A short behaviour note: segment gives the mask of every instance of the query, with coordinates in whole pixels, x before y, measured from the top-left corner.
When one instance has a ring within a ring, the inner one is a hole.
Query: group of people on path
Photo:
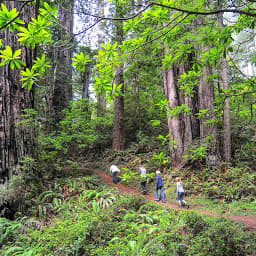
[[[160,170],[157,170],[156,173],[155,193],[155,201],[160,201],[160,200],[164,203],[166,203],[165,195],[164,190],[164,185],[161,174]],[[176,179],[176,193],[179,206],[180,209],[184,204],[188,210],[189,205],[184,199],[184,188],[182,184],[181,179],[182,178],[178,177]],[[147,194],[146,182],[147,178],[147,172],[144,166],[140,164],[139,170],[141,187],[144,195]],[[111,165],[110,170],[113,176],[113,181],[116,185],[117,181],[117,173],[121,171],[120,170],[116,165]],[[160,190],[160,194],[158,194],[159,189]]]

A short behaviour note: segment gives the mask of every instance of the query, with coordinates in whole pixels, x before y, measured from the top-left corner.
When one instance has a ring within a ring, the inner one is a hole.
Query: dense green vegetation
[[[0,256],[23,255],[93,255],[157,255],[256,256],[256,236],[242,223],[230,222],[230,216],[256,215],[256,138],[255,65],[256,41],[255,32],[256,2],[249,0],[224,1],[194,0],[157,0],[153,2],[137,0],[57,0],[1,1],[0,10],[0,113]],[[175,177],[181,177],[192,210],[182,211],[147,201],[144,196],[123,194],[119,190],[107,187],[100,177],[94,176],[93,170],[109,172],[110,164],[116,164],[121,170],[118,178],[120,183],[140,189],[139,167],[142,163],[147,170],[147,186],[150,196],[154,195],[155,170],[161,170],[168,202],[177,204],[175,189]],[[213,217],[200,214],[200,210],[220,217]]]
[[[32,213],[38,215],[38,218],[19,218],[15,221],[9,221],[5,219],[0,219],[1,232],[0,243],[2,248],[1,255],[135,255],[254,255],[256,250],[255,235],[247,231],[244,225],[232,222],[222,218],[203,216],[193,211],[178,211],[146,201],[142,196],[130,195],[122,196],[118,190],[108,188],[100,184],[100,180],[93,176],[68,179],[59,179],[52,183],[48,190],[38,196],[36,205],[30,209]]]

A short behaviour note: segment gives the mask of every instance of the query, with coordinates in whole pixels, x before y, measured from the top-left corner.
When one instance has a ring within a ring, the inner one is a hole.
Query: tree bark
[[[232,162],[231,161],[231,127],[230,106],[230,101],[228,97],[226,97],[224,103],[224,119],[223,123],[224,127],[223,142],[224,160],[228,163]],[[222,81],[224,91],[229,89],[228,66],[226,58],[223,56],[221,59],[220,68],[221,79]],[[223,13],[219,13],[218,16],[218,23],[220,27],[224,27],[223,20]],[[218,2],[218,8],[222,8],[222,1],[220,0]]]
[[[125,137],[124,116],[124,96],[120,95],[116,97],[115,106],[115,114],[113,128],[113,135],[112,148],[115,150],[123,150],[125,147]],[[115,81],[117,86],[121,84],[122,84],[121,93],[124,93],[124,85],[123,66],[121,63],[120,66],[116,68],[115,77]],[[116,40],[119,46],[120,45],[121,45],[124,38],[123,23],[121,22],[117,22],[116,25]],[[116,16],[118,17],[122,17],[123,13],[123,7],[121,3],[117,3],[116,6]]]
[[[105,95],[100,93],[97,96],[97,116],[99,117],[103,117],[105,113],[106,106],[106,102]],[[104,44],[105,40],[105,24],[103,21],[99,24],[98,41],[98,50],[102,50],[103,49],[102,45]],[[98,3],[98,15],[101,17],[105,16],[104,15],[104,0],[99,0]]]
[[[191,66],[190,62],[192,61],[193,56],[190,56],[184,64],[175,63],[168,69],[163,68],[163,73],[164,89],[166,98],[168,102],[168,110],[174,109],[186,103],[188,107],[192,109],[192,113],[190,114],[179,113],[179,114],[170,116],[168,113],[168,125],[170,136],[170,142],[169,147],[172,159],[172,166],[177,167],[182,166],[185,162],[183,157],[188,151],[188,147],[193,141],[199,137],[199,121],[196,116],[196,113],[198,113],[198,103],[197,88],[194,88],[194,96],[184,95],[184,92],[180,89],[180,85],[178,83],[178,79],[181,75],[190,70]]]
[[[224,102],[224,131],[223,144],[224,154],[224,158],[227,163],[230,163],[231,161],[231,126],[230,107],[230,101],[228,97],[227,97]],[[228,67],[226,58],[222,58],[221,62],[221,75],[223,84],[223,88],[224,90],[228,90],[229,89],[228,72]]]
[[[34,108],[34,87],[30,91],[26,88],[21,88],[20,75],[20,71],[16,69],[11,70],[9,65],[7,65],[0,68],[0,109],[1,113],[0,120],[0,183],[3,183],[14,175],[18,175],[21,171],[22,161],[25,157],[32,157],[35,149],[35,133],[33,127],[27,127],[18,123],[22,120],[22,115],[25,109],[30,109]],[[20,47],[17,35],[13,33],[8,28],[3,32],[4,38],[2,41],[4,49],[8,45],[12,47],[13,52],[21,47],[22,51],[21,59],[25,63],[27,68],[31,68],[33,59],[35,59],[36,54],[36,50],[31,49],[24,46]],[[27,24],[31,19],[31,17],[36,17],[39,3],[37,0],[36,4],[26,6],[23,10],[23,19]],[[22,3],[13,1],[3,1],[9,10],[14,8],[19,9]]]
[[[115,150],[124,150],[125,146],[125,138],[124,119],[124,97],[120,95],[116,97],[115,106],[113,130],[113,137],[112,148]],[[116,83],[117,85],[122,84],[124,83],[123,74],[123,66],[116,68]],[[122,86],[121,93],[124,93],[124,86]]]
[[[203,145],[209,136],[213,137],[209,141],[208,150],[209,148],[208,154],[208,158],[207,163],[210,169],[214,169],[219,166],[219,151],[217,141],[217,130],[216,126],[214,122],[210,124],[206,122],[211,121],[215,119],[214,108],[214,85],[212,79],[209,77],[212,76],[212,70],[211,66],[205,64],[202,71],[202,76],[200,77],[199,90],[199,106],[200,110],[207,110],[207,114],[200,119],[200,140]],[[203,52],[205,51],[209,51],[209,47],[202,47]]]
[[[81,75],[82,88],[82,99],[86,98],[89,99],[89,86],[90,72],[89,68],[90,67],[86,68],[85,72],[82,72]]]
[[[55,121],[58,122],[63,118],[62,110],[68,107],[69,101],[72,100],[72,50],[73,52],[72,45],[73,23],[73,14],[74,0],[64,0],[60,2],[59,9],[59,20],[60,24],[59,35],[59,39],[63,45],[57,49],[57,57],[55,75],[55,83],[53,91],[53,100],[52,98],[54,113],[55,111]]]
[[[176,116],[170,117],[170,115],[168,115],[168,125],[170,136],[170,143],[169,147],[171,154],[173,167],[177,167],[183,160],[182,158],[184,154],[184,149],[182,132],[182,128],[180,116]],[[164,69],[163,73],[164,89],[165,93],[168,103],[168,110],[171,109],[178,107],[180,105],[179,100],[178,88],[177,87],[175,73],[174,69],[174,65],[169,69]]]
[[[44,120],[45,118],[44,126],[46,133],[49,134],[53,131],[55,130],[56,126],[55,116],[55,112],[53,106],[54,84],[54,71],[55,69],[53,65],[52,65],[50,69],[50,76],[49,74],[46,78],[45,84],[47,87],[45,95],[45,103],[46,101],[45,108],[45,113]],[[49,59],[53,62],[54,62],[54,54],[53,49],[50,49],[47,54]]]

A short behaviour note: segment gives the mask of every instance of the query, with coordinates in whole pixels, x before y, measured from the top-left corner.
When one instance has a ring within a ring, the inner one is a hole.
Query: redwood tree
[[[230,163],[231,159],[231,126],[230,105],[230,99],[227,97],[225,97],[224,102],[224,108],[223,113],[224,111],[223,130],[224,128],[223,137],[223,142],[224,160],[229,163]],[[220,61],[220,76],[224,91],[227,92],[229,88],[228,67],[228,63],[226,58],[223,53],[223,55]],[[221,29],[222,31],[224,27],[223,18],[223,13],[219,13],[218,16],[218,23]],[[223,5],[223,1],[222,0],[218,0],[218,8],[221,9]],[[224,47],[224,53],[226,53],[226,49]]]
[[[97,96],[97,116],[102,117],[103,117],[106,109],[106,102],[105,95],[101,93],[100,92]],[[104,23],[103,21],[99,23],[98,30],[98,50],[102,50],[103,48],[102,44],[103,45],[105,41],[105,21]],[[99,17],[103,17],[104,15],[104,0],[99,0],[98,3],[98,13]]]
[[[112,148],[115,150],[123,150],[125,146],[125,137],[124,116],[124,95],[123,97],[124,89],[124,73],[123,75],[124,69],[123,64],[121,64],[115,68],[115,82],[117,86],[122,85],[120,92],[122,93],[116,97],[115,104],[114,120],[113,127],[113,137]],[[121,22],[117,22],[116,25],[116,42],[120,45],[121,45],[123,40],[124,40],[124,36],[123,23]],[[116,0],[116,16],[118,17],[122,17],[123,15],[124,10],[124,6]]]
[[[26,157],[32,157],[35,149],[34,136],[34,131],[32,127],[27,127],[18,123],[23,119],[24,109],[32,109],[34,106],[34,89],[29,90],[26,88],[21,88],[21,84],[20,79],[21,79],[20,72],[17,68],[11,69],[9,64],[0,68],[0,108],[1,112],[0,119],[0,183],[3,183],[12,176],[20,173],[22,166],[22,161]],[[25,64],[27,68],[31,68],[33,59],[35,59],[36,54],[36,50],[34,49],[19,45],[16,33],[11,32],[8,27],[3,33],[2,43],[4,49],[8,44],[12,49],[14,51],[21,48],[22,50],[21,59]],[[37,16],[39,2],[37,0],[35,4],[27,5],[22,9],[22,18],[25,22],[25,27],[29,21],[30,22],[31,18]],[[22,2],[10,1],[4,1],[4,3],[9,10],[14,8],[18,9],[22,6]]]
[[[73,16],[74,0],[61,0],[59,6],[59,21],[60,25],[58,33],[59,33],[58,38],[62,44],[57,46],[56,55],[56,60],[55,83],[54,85],[52,101],[55,114],[55,122],[61,121],[62,117],[62,110],[67,107],[69,102],[72,98],[72,59],[71,61],[73,47],[72,49],[73,20]]]
[[[192,58],[194,58],[191,54],[184,64],[178,63],[174,63],[168,68],[163,68],[163,78],[165,95],[167,100],[168,108],[167,107],[168,119],[168,125],[170,136],[170,142],[169,146],[172,159],[172,165],[175,167],[182,166],[184,163],[184,157],[188,151],[188,147],[194,140],[199,138],[199,122],[196,116],[198,112],[198,93],[197,88],[193,89],[194,93],[190,95],[186,95],[181,88],[181,83],[179,82],[179,78],[191,69]],[[183,106],[187,106],[185,107],[191,109],[191,113],[176,113],[177,109]]]

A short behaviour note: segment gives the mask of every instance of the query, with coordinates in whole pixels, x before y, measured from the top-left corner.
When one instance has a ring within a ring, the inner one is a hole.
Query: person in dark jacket
[[[158,196],[158,190],[160,190],[161,198],[162,202],[165,203],[166,201],[165,202],[164,188],[164,184],[162,180],[161,174],[159,170],[157,170],[156,173],[157,177],[156,175],[156,182],[155,193],[156,197],[155,201],[160,201],[159,197]]]

